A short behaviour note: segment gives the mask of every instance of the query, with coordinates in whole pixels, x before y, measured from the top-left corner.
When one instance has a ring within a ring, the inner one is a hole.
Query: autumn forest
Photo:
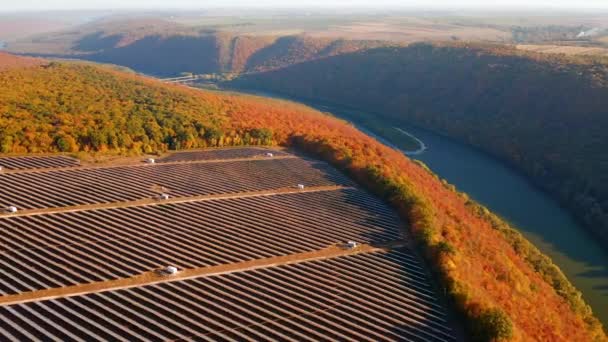
[[[294,103],[250,96],[202,91],[181,86],[164,85],[155,80],[120,72],[109,68],[70,62],[45,62],[39,65],[17,65],[0,72],[0,147],[3,153],[12,154],[65,152],[75,155],[87,152],[129,154],[155,153],[173,149],[242,145],[280,145],[327,161],[391,204],[408,224],[420,252],[430,264],[435,278],[473,336],[480,340],[508,339],[526,340],[605,340],[602,327],[578,292],[552,262],[509,225],[435,175],[422,164],[409,159],[399,152],[383,145],[343,121]]]

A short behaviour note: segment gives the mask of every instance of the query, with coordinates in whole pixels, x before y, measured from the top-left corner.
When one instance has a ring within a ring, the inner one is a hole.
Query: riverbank
[[[389,135],[370,133],[352,114],[353,112],[363,116],[366,112],[325,103],[315,103],[311,101],[286,98],[280,95],[263,92],[236,90],[229,91],[245,92],[253,95],[284,99],[304,104],[352,122],[356,126],[385,144],[398,149],[429,166],[432,171],[467,194],[515,227],[543,253],[550,257],[569,279],[582,293],[585,300],[592,308],[597,317],[608,327],[608,255],[590,233],[586,230],[564,209],[555,200],[535,186],[522,175],[498,160],[474,148],[451,139],[418,127],[399,123],[398,127],[389,123],[384,124],[393,133]],[[400,141],[415,141],[412,137],[416,139],[416,149],[404,150]],[[422,152],[420,143],[425,144]]]
[[[410,157],[424,162],[435,173],[488,208],[515,227],[543,253],[550,257],[569,279],[582,293],[585,300],[592,308],[597,317],[608,327],[608,254],[594,237],[565,209],[553,198],[535,186],[525,177],[497,159],[455,140],[415,126],[405,126],[401,129],[422,140],[428,147],[427,151]]]

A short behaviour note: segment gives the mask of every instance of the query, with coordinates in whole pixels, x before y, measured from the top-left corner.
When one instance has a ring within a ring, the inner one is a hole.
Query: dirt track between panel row
[[[212,276],[291,264],[320,260],[364,253],[369,253],[384,250],[382,247],[378,247],[362,244],[352,250],[343,248],[338,245],[333,245],[324,249],[301,253],[233,263],[214,266],[182,270],[174,275],[163,276],[153,270],[136,276],[114,280],[99,282],[28,292],[0,297],[0,306],[5,306],[52,299],[77,296],[149,285],[191,279],[206,276]],[[395,247],[393,242],[390,247]]]
[[[0,215],[0,219],[3,217],[18,217],[60,213],[74,212],[99,209],[109,209],[131,207],[136,206],[159,205],[193,202],[202,201],[264,196],[269,196],[281,194],[302,193],[306,193],[326,191],[332,191],[344,189],[353,189],[350,187],[337,185],[335,186],[323,186],[311,187],[303,189],[293,188],[283,188],[268,190],[244,192],[233,194],[202,195],[200,196],[175,197],[164,200],[149,198],[133,201],[106,203],[83,205],[55,208],[33,209],[29,210],[22,210],[17,213]]]
[[[172,161],[153,163],[147,163],[140,158],[135,159],[131,158],[124,162],[114,162],[111,164],[104,163],[98,164],[84,164],[76,166],[61,167],[43,168],[17,169],[12,170],[8,169],[2,170],[2,174],[27,173],[54,171],[79,170],[98,169],[107,169],[118,168],[127,166],[132,167],[150,167],[158,165],[191,164],[223,163],[245,161],[271,160],[290,159],[298,158],[297,156],[291,155],[278,155],[272,157],[258,156],[238,158],[222,159],[194,160]]]

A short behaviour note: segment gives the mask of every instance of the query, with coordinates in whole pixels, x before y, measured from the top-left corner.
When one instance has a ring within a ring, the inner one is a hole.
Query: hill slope
[[[392,204],[410,225],[410,230],[454,305],[466,320],[472,334],[481,340],[503,337],[518,340],[550,340],[585,341],[606,339],[600,325],[572,286],[552,263],[520,235],[486,210],[443,183],[423,166],[413,162],[397,151],[382,145],[344,122],[296,104],[247,96],[218,94],[164,85],[157,82],[94,66],[53,63],[47,66],[8,70],[0,73],[0,130],[3,152],[49,152],[60,151],[151,152],[168,148],[254,144],[277,144],[301,149],[331,163]]]
[[[326,38],[313,38],[305,36],[255,36],[209,30],[185,26],[161,20],[147,20],[96,22],[68,31],[29,38],[9,44],[8,50],[12,52],[46,56],[77,58],[99,62],[116,64],[129,67],[140,72],[162,76],[171,76],[186,72],[198,74],[235,73],[272,70],[297,63],[392,44],[379,41],[357,41]]]
[[[16,68],[23,67],[28,67],[41,65],[47,63],[43,59],[22,57],[18,57],[7,53],[0,52],[0,71]]]
[[[439,132],[480,148],[506,161],[529,176],[539,185],[556,196],[578,216],[588,227],[608,244],[608,153],[604,150],[608,143],[608,114],[608,68],[604,64],[552,59],[535,55],[528,55],[506,48],[472,48],[453,46],[415,45],[407,48],[371,50],[293,66],[279,71],[245,77],[236,83],[258,89],[265,89],[294,96],[318,99],[365,109],[378,113],[378,117],[393,123],[408,122]]]

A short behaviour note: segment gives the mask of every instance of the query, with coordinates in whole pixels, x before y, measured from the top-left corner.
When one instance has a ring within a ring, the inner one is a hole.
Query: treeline
[[[528,54],[496,46],[440,46],[418,44],[405,48],[390,48],[370,50],[297,65],[277,71],[248,76],[236,81],[235,85],[336,103],[380,113],[378,119],[393,123],[406,122],[415,124],[458,139],[493,154],[525,173],[541,187],[555,196],[608,245],[608,154],[605,149],[608,144],[608,68],[606,64],[585,59]]]
[[[168,137],[184,143],[178,147],[195,147],[194,143],[207,144],[245,143],[248,134],[251,143],[277,144],[300,149],[335,165],[368,189],[389,201],[409,225],[410,230],[453,304],[463,316],[476,340],[487,341],[500,339],[589,341],[606,339],[600,324],[580,298],[574,300],[577,293],[554,265],[507,225],[439,179],[424,167],[356,130],[353,126],[303,106],[287,102],[253,97],[210,93],[177,86],[166,86],[153,81],[90,66],[51,64],[46,67],[15,69],[0,74],[0,132],[4,139],[14,139],[11,145],[19,151],[50,152],[70,146],[67,136],[73,137],[79,149],[141,153],[171,147]]]

